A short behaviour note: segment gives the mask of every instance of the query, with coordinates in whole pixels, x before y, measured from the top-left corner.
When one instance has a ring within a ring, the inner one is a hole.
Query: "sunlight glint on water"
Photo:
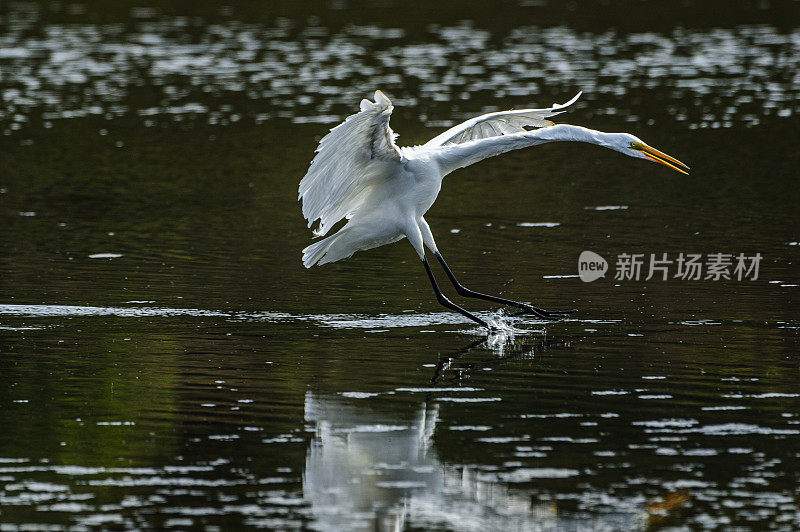
[[[543,106],[583,89],[585,96],[579,107],[589,107],[595,115],[620,115],[630,122],[644,120],[642,109],[627,97],[630,90],[668,90],[669,98],[659,103],[672,121],[683,122],[691,128],[725,128],[756,125],[766,116],[789,118],[800,111],[795,73],[800,69],[800,32],[781,33],[771,26],[740,26],[734,29],[677,29],[669,36],[655,33],[581,33],[565,27],[545,28],[530,26],[516,28],[497,42],[488,31],[475,28],[470,23],[454,26],[427,26],[428,45],[403,42],[404,29],[354,25],[335,32],[317,26],[299,30],[287,22],[273,27],[232,21],[209,25],[180,18],[150,16],[136,21],[130,33],[120,25],[46,25],[32,35],[27,31],[39,23],[35,9],[28,20],[7,24],[0,41],[0,79],[6,86],[3,97],[12,107],[0,111],[0,122],[6,135],[25,128],[33,121],[92,116],[111,118],[134,113],[147,128],[167,123],[219,125],[287,118],[299,123],[336,123],[351,110],[353,104],[377,87],[387,92],[399,107],[414,107],[424,101],[427,109],[421,117],[431,127],[448,126],[481,110],[466,103],[489,94],[493,100]],[[152,85],[159,96],[146,108],[130,108],[126,99],[136,87]],[[410,92],[398,68],[419,82],[419,92]],[[175,37],[189,28],[202,34],[194,43]],[[593,99],[614,100],[614,106],[596,108]],[[246,107],[228,100],[244,96],[249,102]]]

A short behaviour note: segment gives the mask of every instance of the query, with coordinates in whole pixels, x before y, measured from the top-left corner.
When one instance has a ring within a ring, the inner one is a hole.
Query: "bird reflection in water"
[[[443,464],[432,447],[434,431],[439,420],[439,405],[433,396],[438,384],[452,369],[457,360],[492,340],[481,339],[442,359],[434,372],[431,389],[412,419],[399,421],[397,417],[343,397],[319,395],[309,392],[305,400],[305,419],[317,429],[307,453],[303,484],[305,498],[311,502],[317,528],[323,530],[402,530],[406,524],[472,530],[488,527],[503,527],[508,530],[529,530],[555,517],[555,507],[552,503],[532,504],[530,494],[511,489],[500,483],[482,481],[474,467]],[[459,377],[468,370],[467,366],[458,368]],[[507,361],[508,357],[494,357],[493,362]]]
[[[548,349],[569,346],[566,342],[556,340],[527,345],[499,345],[498,339],[489,338],[476,341],[455,352],[442,357],[433,372],[430,387],[414,389],[427,394],[411,418],[391,409],[389,402],[307,393],[305,400],[305,421],[316,429],[307,451],[303,482],[304,498],[310,502],[314,520],[313,529],[328,531],[355,530],[400,531],[407,527],[465,530],[501,529],[505,531],[569,528],[598,525],[603,528],[641,529],[653,524],[651,512],[646,507],[638,514],[611,512],[588,520],[559,515],[556,502],[535,500],[529,491],[511,488],[495,479],[488,479],[476,466],[447,464],[440,460],[433,445],[433,436],[440,417],[436,392],[458,385],[474,367],[496,366],[529,357]],[[491,358],[468,362],[474,355],[486,353],[486,347],[495,352]],[[668,509],[660,504],[658,515],[660,521]]]
[[[432,447],[432,437],[439,418],[439,403],[426,401],[421,405],[414,418],[408,422],[387,421],[388,415],[347,402],[345,398],[307,394],[305,401],[306,421],[316,425],[316,433],[308,450],[303,481],[304,497],[311,502],[317,529],[329,531],[354,530],[400,531],[408,524],[467,530],[499,525],[508,530],[531,530],[544,518],[553,518],[555,507],[551,504],[534,506],[529,495],[511,490],[501,484],[481,481],[473,468],[443,464]]]
[[[524,341],[518,342],[513,334],[500,331],[473,342],[458,351],[442,356],[436,366],[430,383],[436,385],[445,380],[457,384],[475,367],[496,367],[515,361],[532,358],[537,354],[550,348],[556,348],[569,347],[569,343],[562,340],[543,340],[530,345]],[[491,352],[490,358],[484,358],[474,363],[464,359],[471,353],[480,351],[482,347]]]

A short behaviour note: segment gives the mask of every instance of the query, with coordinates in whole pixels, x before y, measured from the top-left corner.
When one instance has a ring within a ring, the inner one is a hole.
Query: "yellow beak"
[[[642,143],[632,143],[631,148],[642,152],[645,157],[650,160],[662,164],[686,175],[688,175],[689,166],[670,156],[654,148]]]

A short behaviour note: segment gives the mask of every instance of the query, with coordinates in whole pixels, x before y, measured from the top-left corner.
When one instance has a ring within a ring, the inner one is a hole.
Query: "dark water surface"
[[[795,3],[665,6],[652,3],[505,6],[501,9],[414,6],[277,3],[267,12],[252,5],[176,4],[168,10],[139,4],[13,2],[0,10],[0,530],[184,529],[447,530],[653,529],[658,527],[793,529],[800,527],[800,422],[798,144],[800,33]],[[482,111],[563,102],[582,89],[586,95],[562,121],[610,131],[629,131],[693,166],[691,178],[593,146],[550,145],[503,156],[452,174],[427,218],[457,275],[469,287],[580,312],[558,324],[503,316],[479,301],[463,303],[510,328],[492,337],[438,306],[412,249],[405,241],[311,271],[303,269],[299,252],[310,240],[295,194],[319,138],[379,87],[395,101],[393,124],[402,145],[422,142],[452,123]],[[616,257],[622,254],[762,254],[757,280],[643,280],[613,280]],[[590,285],[577,278],[577,257],[589,249],[609,259],[612,273]]]

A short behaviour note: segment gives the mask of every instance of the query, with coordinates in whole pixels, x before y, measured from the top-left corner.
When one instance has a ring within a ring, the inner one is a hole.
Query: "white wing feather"
[[[565,104],[553,104],[551,108],[537,109],[525,109],[490,113],[473,118],[451,128],[431,140],[423,146],[427,148],[465,143],[465,142],[527,131],[527,128],[539,128],[554,125],[547,118],[561,113],[581,96],[582,92],[580,92]]]
[[[308,171],[299,184],[298,197],[303,203],[302,210],[310,228],[318,218],[320,223],[315,236],[325,235],[336,222],[353,214],[362,203],[372,183],[387,176],[386,165],[393,162],[400,163],[402,155],[394,141],[396,136],[388,125],[393,107],[389,99],[380,91],[376,91],[374,103],[366,99],[362,100],[359,113],[350,116],[341,124],[333,128],[320,142]]]

